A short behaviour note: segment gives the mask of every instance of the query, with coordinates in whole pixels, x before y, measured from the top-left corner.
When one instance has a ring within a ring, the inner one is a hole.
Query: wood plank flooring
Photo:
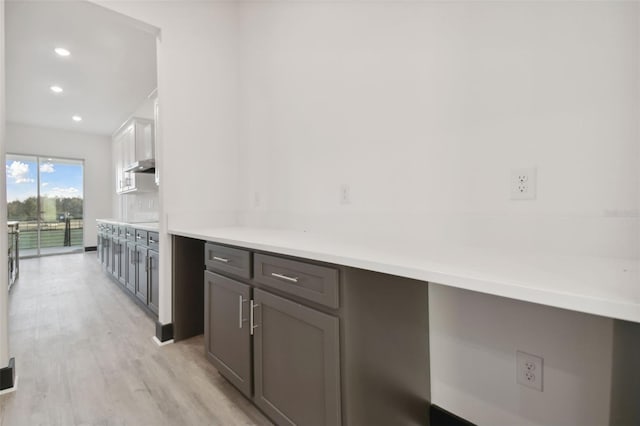
[[[271,425],[269,421],[218,374],[215,368],[205,359],[202,336],[159,348],[151,339],[154,333],[154,322],[101,270],[94,252],[32,259],[21,261],[20,278],[10,293],[10,352],[16,359],[16,368],[19,379],[17,392],[0,396],[0,426],[47,425]]]

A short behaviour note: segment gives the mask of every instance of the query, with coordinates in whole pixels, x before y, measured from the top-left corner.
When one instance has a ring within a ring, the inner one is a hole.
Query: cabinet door
[[[126,242],[123,240],[119,240],[118,243],[119,260],[118,265],[118,279],[120,283],[124,285],[126,282]]]
[[[136,161],[154,158],[154,125],[153,121],[144,121],[140,120],[135,123],[136,131],[135,136],[134,161]]]
[[[136,285],[136,296],[145,304],[149,303],[148,302],[148,249],[140,247],[136,247],[136,266],[138,279]]]
[[[136,294],[137,271],[136,267],[137,263],[136,252],[136,244],[127,243],[126,246],[126,264],[125,283],[126,287],[132,294]]]
[[[339,319],[258,289],[254,289],[254,300],[257,305],[255,309],[254,356],[255,403],[279,425],[341,425],[340,390]]]
[[[102,261],[102,252],[103,248],[102,244],[102,235],[100,234],[97,235],[97,240],[96,253],[98,262],[101,263]]]
[[[103,263],[102,261],[104,268],[108,271],[110,271],[111,259],[110,251],[111,245],[111,239],[106,235],[104,236],[103,237]]]
[[[114,137],[113,144],[113,159],[115,171],[115,185],[116,193],[121,193],[125,188],[124,174],[123,170],[124,166],[124,135],[122,133]]]
[[[249,286],[205,270],[205,349],[208,359],[215,365],[219,372],[247,396],[251,398],[251,340],[249,319],[250,299],[250,290]]]
[[[110,262],[111,260],[110,268],[111,275],[117,278],[118,274],[119,259],[118,244],[116,240],[112,236],[111,241],[111,255]]]
[[[149,273],[148,271],[149,283],[148,306],[154,313],[158,314],[159,310],[159,253],[152,250],[148,250],[148,255]]]
[[[123,133],[123,164],[124,168],[125,168],[135,161],[135,125],[131,124]],[[135,173],[128,172],[124,172],[124,190],[129,190],[135,187]]]

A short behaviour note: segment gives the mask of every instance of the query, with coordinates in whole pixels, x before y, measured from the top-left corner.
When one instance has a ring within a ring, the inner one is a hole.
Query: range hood
[[[144,160],[133,162],[135,163],[130,164],[124,168],[124,172],[141,173],[155,173],[155,159],[148,159]]]

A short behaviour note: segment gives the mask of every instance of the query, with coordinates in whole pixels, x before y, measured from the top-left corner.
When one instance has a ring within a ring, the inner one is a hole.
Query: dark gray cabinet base
[[[256,305],[256,327],[254,337],[254,368],[255,390],[254,403],[279,425],[341,425],[339,322],[337,318],[261,290],[257,289],[253,292]]]
[[[252,395],[251,376],[251,344],[250,325],[248,320],[251,295],[249,286],[210,272],[205,271],[205,348],[207,356],[223,376],[236,386],[240,391],[248,397]]]
[[[198,299],[205,300],[204,316],[206,355],[227,379],[279,425],[429,425],[430,392],[428,300],[428,285],[424,282],[363,270],[268,253],[258,253],[293,261],[268,263],[288,270],[256,269],[254,279],[241,277],[239,273],[228,275],[221,267],[214,273],[202,270],[193,260],[193,249],[203,249],[203,242],[174,236],[174,273],[187,270],[186,265],[191,265],[189,278],[181,273],[174,275],[174,292],[185,298],[174,299],[176,328],[190,308],[190,303],[197,308]],[[325,268],[335,270],[335,278],[324,278],[321,293],[335,279],[337,293],[330,298],[312,297],[306,291],[290,292],[288,286],[276,286],[269,280],[257,278],[258,273],[275,277],[284,276],[286,281],[314,282],[298,273]],[[198,275],[206,277],[200,295],[195,292],[191,280]],[[255,303],[253,322],[250,317],[250,303]],[[251,337],[250,327],[253,323],[255,328]],[[197,330],[196,325],[190,325],[189,330]],[[297,263],[309,264],[308,269]]]
[[[159,311],[159,268],[158,237],[157,233],[137,230],[135,236],[133,228],[121,225],[99,224],[98,231],[99,259],[105,269],[137,303],[144,308],[146,312],[157,319]],[[156,249],[151,249],[152,245]]]

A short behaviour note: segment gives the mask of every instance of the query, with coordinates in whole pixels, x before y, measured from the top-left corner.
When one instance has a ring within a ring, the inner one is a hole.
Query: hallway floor
[[[78,254],[28,259],[21,261],[20,279],[12,289],[9,302],[10,353],[16,360],[18,387],[16,392],[0,396],[0,426],[42,425],[269,425],[269,421],[220,376],[204,356],[203,335],[159,348],[152,340],[155,328],[154,323],[101,269],[93,253]]]

